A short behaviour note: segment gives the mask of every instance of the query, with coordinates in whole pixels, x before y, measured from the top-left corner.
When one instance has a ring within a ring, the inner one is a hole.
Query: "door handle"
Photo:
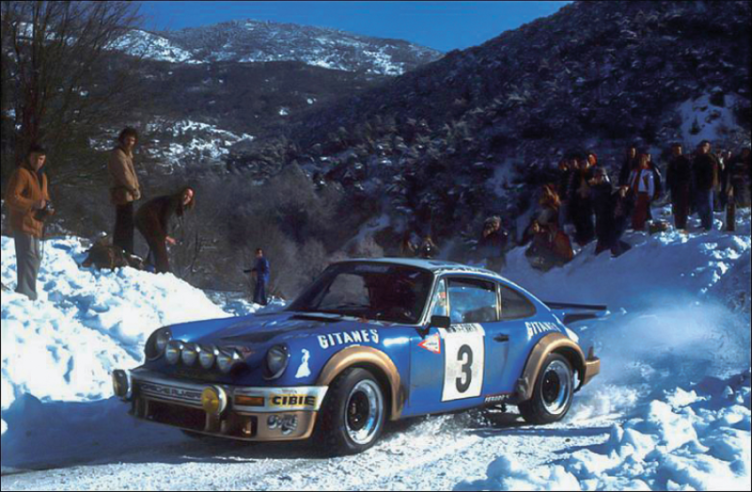
[[[509,336],[507,335],[498,335],[493,339],[497,342],[503,343],[508,342],[509,342]]]

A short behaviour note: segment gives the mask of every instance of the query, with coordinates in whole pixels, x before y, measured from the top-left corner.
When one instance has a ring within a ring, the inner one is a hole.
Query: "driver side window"
[[[495,283],[472,279],[449,279],[448,289],[450,310],[450,316],[452,323],[485,323],[498,321],[498,300]]]
[[[446,284],[446,280],[442,278],[439,284],[432,300],[432,311],[431,309],[430,317],[436,316],[449,317],[448,300]]]

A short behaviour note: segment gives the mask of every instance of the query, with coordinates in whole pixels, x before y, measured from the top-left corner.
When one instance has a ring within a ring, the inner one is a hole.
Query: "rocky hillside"
[[[400,75],[421,65],[438,59],[443,55],[438,51],[399,40],[380,39],[353,34],[334,29],[248,20],[237,20],[214,25],[170,31],[151,32],[136,31],[123,41],[123,45],[137,44],[137,53],[156,60],[193,64],[230,61],[243,63],[279,61],[298,61],[314,66],[338,70],[390,76]]]
[[[457,232],[457,221],[472,227],[472,219],[493,211],[514,218],[529,206],[531,185],[544,180],[560,157],[576,150],[595,149],[602,163],[611,166],[619,162],[625,147],[632,142],[652,150],[656,158],[675,139],[692,146],[703,137],[733,149],[750,138],[750,2],[619,2],[575,2],[553,15],[504,33],[479,47],[451,52],[438,61],[419,68],[363,94],[341,100],[338,104],[300,119],[290,135],[300,150],[295,160],[350,187],[354,194],[372,191],[383,197],[391,217],[402,216],[447,237]],[[268,142],[255,141],[250,152],[230,157],[253,169]]]

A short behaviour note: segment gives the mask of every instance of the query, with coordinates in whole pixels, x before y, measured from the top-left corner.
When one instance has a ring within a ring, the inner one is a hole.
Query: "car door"
[[[434,316],[449,316],[452,322],[450,328],[433,328],[414,337],[411,344],[410,414],[421,414],[455,410],[477,406],[483,402],[484,384],[487,373],[486,355],[489,343],[486,334],[486,327],[498,321],[498,297],[495,282],[475,278],[449,275],[441,279],[435,292],[430,314]]]
[[[486,379],[486,402],[501,402],[514,393],[517,381],[527,360],[531,347],[530,325],[537,313],[535,306],[523,293],[512,287],[504,284],[499,284],[500,314],[500,321],[492,325],[487,336],[490,345],[489,349],[488,366],[489,375]]]

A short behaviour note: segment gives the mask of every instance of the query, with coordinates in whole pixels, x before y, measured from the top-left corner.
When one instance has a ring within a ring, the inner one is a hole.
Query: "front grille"
[[[203,431],[206,426],[206,413],[202,410],[151,400],[148,403],[148,412],[145,419],[159,423],[197,431]]]

